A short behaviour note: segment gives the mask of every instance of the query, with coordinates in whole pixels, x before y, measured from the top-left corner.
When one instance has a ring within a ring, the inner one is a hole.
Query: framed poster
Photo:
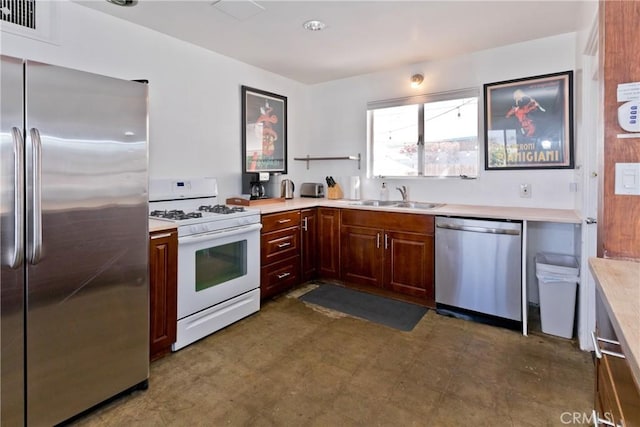
[[[573,71],[557,73],[488,84],[484,84],[485,130],[485,170],[530,169],[569,169],[574,167],[573,148]]]
[[[250,173],[267,172],[287,174],[287,98],[276,94],[248,87],[242,86],[242,139],[243,173]]]

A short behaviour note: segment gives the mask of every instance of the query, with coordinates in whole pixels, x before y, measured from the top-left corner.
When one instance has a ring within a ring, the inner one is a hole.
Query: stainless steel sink
[[[438,207],[443,206],[443,204],[430,203],[414,202],[392,201],[372,200],[365,200],[361,201],[349,203],[352,205],[371,206],[389,207],[393,207],[415,209],[432,209]]]
[[[438,207],[443,206],[443,204],[430,203],[412,202],[401,202],[397,204],[396,203],[395,207],[409,208],[416,209],[432,209]]]
[[[365,200],[355,203],[361,205],[366,206],[395,206],[399,203],[403,203],[399,201],[394,201],[372,200]]]

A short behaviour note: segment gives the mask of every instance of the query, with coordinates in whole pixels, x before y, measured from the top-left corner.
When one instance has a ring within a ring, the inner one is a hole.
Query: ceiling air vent
[[[0,10],[2,15],[2,21],[8,22],[25,28],[36,29],[36,0],[1,0],[1,6]]]
[[[59,28],[59,20],[57,19],[57,0],[0,0],[0,30],[7,33],[55,44],[58,44]]]

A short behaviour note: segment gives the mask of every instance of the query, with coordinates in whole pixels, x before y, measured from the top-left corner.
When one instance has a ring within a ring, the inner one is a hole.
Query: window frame
[[[464,178],[477,179],[480,174],[480,163],[482,155],[482,112],[480,106],[482,99],[480,89],[476,87],[425,94],[415,96],[368,102],[367,107],[367,146],[366,173],[368,178],[423,179],[435,179]],[[447,101],[473,97],[477,98],[478,109],[477,118],[477,145],[476,174],[472,176],[463,175],[459,176],[449,175],[445,176],[429,175],[424,175],[424,150],[425,146],[424,123],[424,104],[432,102]],[[373,175],[374,155],[373,130],[374,124],[372,110],[418,104],[418,138],[417,175]]]

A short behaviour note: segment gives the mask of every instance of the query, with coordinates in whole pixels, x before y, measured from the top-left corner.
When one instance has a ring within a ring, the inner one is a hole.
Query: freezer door
[[[0,426],[18,426],[24,424],[24,284],[24,266],[22,261],[24,253],[23,240],[23,213],[21,213],[24,200],[22,164],[24,160],[22,135],[23,131],[23,64],[21,60],[2,56],[0,66],[1,70],[0,103],[0,251],[1,260],[0,281],[0,328],[1,356],[0,367],[1,371],[0,386]]]
[[[27,421],[29,425],[54,425],[148,378],[148,289],[147,88],[145,84],[111,78],[27,61],[26,70],[26,183],[28,197],[26,213],[27,313]]]

